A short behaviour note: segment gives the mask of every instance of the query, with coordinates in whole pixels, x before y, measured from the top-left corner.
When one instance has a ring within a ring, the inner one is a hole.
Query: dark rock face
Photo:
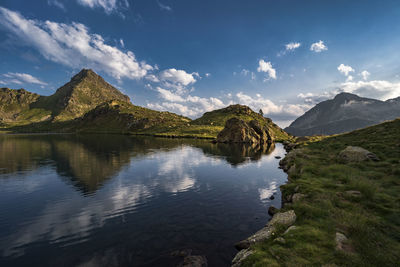
[[[351,131],[380,123],[387,120],[393,120],[400,116],[400,98],[391,99],[386,101],[382,101],[374,99],[364,98],[348,93],[340,93],[333,99],[321,102],[294,121],[289,127],[285,128],[285,131],[293,135],[298,136],[325,135],[336,134]]]
[[[253,120],[248,123],[240,119],[236,118],[231,118],[226,122],[225,127],[217,136],[217,142],[224,143],[247,143],[252,144],[259,143],[263,144],[272,142],[273,138],[266,127],[262,127],[258,121]]]

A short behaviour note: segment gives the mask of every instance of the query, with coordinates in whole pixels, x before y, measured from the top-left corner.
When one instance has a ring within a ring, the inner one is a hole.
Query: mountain
[[[275,140],[285,140],[291,137],[270,120],[255,112],[245,105],[232,105],[225,108],[205,113],[202,117],[195,120],[169,112],[161,112],[133,105],[128,97],[109,84],[101,77],[91,70],[83,69],[68,82],[57,90],[52,96],[41,96],[22,89],[16,90],[5,88],[0,89],[0,122],[1,128],[13,132],[70,132],[111,133],[123,133],[175,137],[216,138],[218,134],[224,127],[227,120],[233,117],[237,117],[248,122],[255,119],[265,126],[274,134]]]
[[[130,102],[129,97],[123,94],[90,69],[83,69],[77,74],[67,83],[58,89],[53,95],[47,96],[43,96],[29,92],[23,89],[16,90],[5,88],[0,88],[0,122],[21,125],[44,121],[66,121],[80,117],[98,105],[106,101],[115,100]]]
[[[32,108],[40,108],[51,109],[53,118],[56,121],[64,121],[76,118],[81,116],[101,103],[112,100],[117,100],[125,102],[130,102],[129,97],[125,95],[105,81],[102,77],[98,75],[93,71],[89,69],[82,69],[79,73],[72,77],[70,81],[61,87],[51,96],[39,98],[37,102],[32,104]]]
[[[285,128],[285,131],[293,135],[299,136],[326,135],[342,133],[351,131],[400,117],[400,97],[384,101],[367,98],[363,98],[353,94],[347,93],[340,93],[333,99],[321,102],[294,121],[289,127]]]
[[[207,125],[224,127],[227,120],[228,120],[234,117],[239,118],[249,123],[252,120],[257,120],[262,126],[266,126],[273,135],[276,140],[285,140],[289,138],[289,135],[278,126],[274,123],[273,123],[271,119],[263,117],[263,115],[255,112],[249,107],[244,105],[237,104],[235,105],[231,105],[225,108],[220,109],[204,113],[204,115],[197,119],[192,122],[193,125]]]

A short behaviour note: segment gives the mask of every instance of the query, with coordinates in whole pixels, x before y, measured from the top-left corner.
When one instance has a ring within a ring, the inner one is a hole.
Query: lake
[[[233,245],[263,227],[271,217],[267,213],[269,205],[280,207],[280,185],[286,182],[287,175],[277,167],[279,160],[274,156],[284,156],[285,152],[281,143],[266,147],[254,147],[243,145],[214,144],[204,140],[154,138],[117,135],[0,135],[0,266],[175,266],[183,261],[176,251],[191,250],[193,255],[205,255],[210,266],[229,266],[236,252]]]

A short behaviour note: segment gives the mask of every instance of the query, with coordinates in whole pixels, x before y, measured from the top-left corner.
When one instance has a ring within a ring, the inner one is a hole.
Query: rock
[[[292,203],[296,203],[297,202],[306,196],[305,194],[297,193],[295,193],[292,197]]]
[[[272,216],[280,210],[276,208],[277,207],[271,206],[268,208],[268,214]]]
[[[254,253],[252,250],[248,249],[244,249],[240,251],[236,254],[236,255],[232,261],[232,267],[236,267],[241,266],[242,261],[246,259],[248,257]]]
[[[336,231],[335,239],[336,245],[336,249],[339,250],[344,250],[345,245],[343,244],[347,243],[348,239],[347,238],[344,234],[337,232]]]
[[[272,237],[274,233],[277,229],[278,225],[281,226],[288,227],[295,223],[296,217],[295,211],[291,210],[286,212],[281,212],[274,214],[273,218],[269,221],[267,225],[257,232],[248,238],[239,242],[234,246],[238,249],[246,249],[250,247],[250,245],[266,240]]]
[[[284,235],[290,232],[291,231],[296,229],[298,227],[293,225],[289,227],[284,233]]]
[[[271,200],[275,199],[275,196],[273,195],[271,195],[269,199]]]
[[[275,156],[276,159],[281,159],[281,156]]]
[[[216,141],[222,143],[246,143],[253,144],[258,143],[263,144],[267,142],[272,142],[273,140],[272,136],[269,132],[268,129],[264,128],[260,125],[258,121],[253,120],[248,123],[240,119],[236,118],[232,118],[226,121],[225,127],[218,135]]]
[[[178,265],[180,267],[205,267],[209,264],[207,264],[207,258],[206,260],[205,256],[195,255],[189,255],[184,258],[183,262]]]
[[[363,148],[354,146],[349,146],[342,150],[339,154],[339,158],[343,160],[345,162],[359,162],[367,160],[379,161],[379,159],[376,155],[369,151]]]

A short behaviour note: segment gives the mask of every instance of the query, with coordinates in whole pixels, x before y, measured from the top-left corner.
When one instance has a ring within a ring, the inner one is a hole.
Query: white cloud
[[[286,50],[291,51],[292,51],[300,47],[301,45],[301,43],[298,43],[292,42],[285,45]]]
[[[250,71],[246,69],[242,69],[241,73],[243,76],[247,76],[250,72]]]
[[[276,79],[276,71],[272,66],[271,62],[267,62],[262,59],[260,59],[259,62],[259,67],[257,69],[258,72],[266,72],[268,74],[269,78]]]
[[[205,77],[210,77],[212,75],[209,73],[205,73]]]
[[[327,47],[322,40],[318,41],[320,42],[313,43],[310,47],[310,50],[318,53],[329,49]]]
[[[332,98],[337,94],[340,92],[338,91],[329,91],[331,92],[326,91],[325,92],[319,93],[318,94],[312,93],[305,93],[307,94],[299,93],[297,97],[301,99],[307,104],[314,105],[318,103]]]
[[[184,96],[178,93],[159,87],[156,87],[162,102],[156,103],[148,103],[147,107],[163,111],[167,110],[169,111],[178,113],[186,116],[193,117],[201,116],[204,112],[213,110],[224,107],[230,103],[226,104],[218,98],[213,97],[205,98],[188,94]]]
[[[63,10],[64,11],[66,11],[66,9],[63,3],[58,0],[48,0],[47,2],[49,6],[54,6]]]
[[[367,80],[370,75],[370,73],[366,70],[363,71],[359,74],[362,76],[363,80]]]
[[[158,4],[161,10],[172,11],[172,8],[170,6],[160,3],[162,2],[157,1]]]
[[[350,72],[354,72],[354,69],[350,66],[342,64],[340,64],[337,68],[339,72],[345,75],[346,76],[348,76]]]
[[[305,104],[290,104],[278,105],[268,99],[262,97],[261,95],[257,94],[256,97],[252,97],[243,93],[244,92],[240,92],[236,94],[237,102],[248,106],[254,110],[262,109],[265,115],[270,117],[281,118],[295,118],[303,114],[307,110],[312,106]]]
[[[1,75],[6,78],[3,82],[5,84],[11,83],[18,84],[23,84],[25,83],[42,85],[46,85],[48,84],[44,82],[33,76],[29,74],[23,73],[12,73],[10,72],[6,74]]]
[[[375,80],[373,81],[368,81],[348,82],[342,83],[339,88],[340,91],[342,91],[356,94],[363,97],[376,98],[374,99],[386,100],[391,98],[395,98],[400,96],[400,83],[392,83],[388,81],[380,80]]]
[[[352,75],[348,75],[346,81],[347,82],[353,81],[353,76]]]
[[[124,39],[120,39],[120,44],[122,48],[125,48],[125,44],[123,40]]]
[[[129,3],[125,0],[126,1],[110,0],[77,0],[78,3],[82,5],[93,9],[96,8],[103,8],[106,14],[110,14],[118,10],[118,8],[123,6],[125,7],[129,7]]]
[[[199,76],[198,73],[187,73],[186,71],[182,70],[178,70],[174,68],[173,68],[162,71],[159,75],[159,79],[162,81],[169,83],[180,85],[187,86],[196,82],[196,80],[193,76]]]
[[[13,33],[27,44],[35,48],[47,59],[74,68],[81,68],[83,67],[92,68],[98,71],[103,71],[118,79],[124,78],[137,79],[144,77],[153,67],[143,62],[139,62],[132,51],[123,52],[116,47],[106,44],[102,36],[90,33],[88,29],[85,25],[78,23],[65,24],[48,21],[43,22],[41,21],[27,19],[18,13],[9,10],[5,8],[0,7],[0,24],[4,25],[9,31]]]

